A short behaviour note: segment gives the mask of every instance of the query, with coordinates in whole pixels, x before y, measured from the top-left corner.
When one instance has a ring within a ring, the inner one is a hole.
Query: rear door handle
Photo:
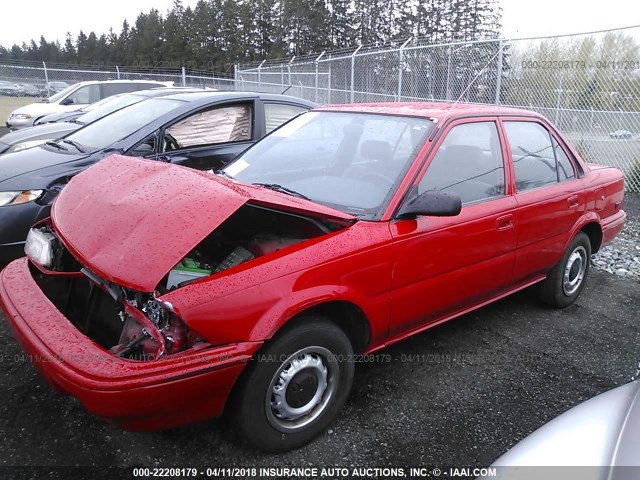
[[[574,195],[568,198],[568,206],[569,208],[573,208],[578,207],[579,203],[579,197],[578,195]]]
[[[511,214],[506,214],[508,215],[504,215],[497,218],[497,230],[505,230],[513,228],[513,215]]]

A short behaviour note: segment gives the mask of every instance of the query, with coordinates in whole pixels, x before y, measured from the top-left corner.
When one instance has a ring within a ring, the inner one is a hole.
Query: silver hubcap
[[[570,296],[576,292],[582,283],[585,275],[588,261],[586,251],[584,247],[578,246],[570,255],[566,264],[563,277],[563,291],[565,295]]]
[[[285,360],[275,374],[270,384],[265,401],[266,416],[270,423],[280,431],[288,433],[302,429],[316,419],[325,409],[333,397],[337,383],[338,369],[336,361],[329,361],[332,356],[331,352],[323,347],[314,346],[302,349],[292,355]]]

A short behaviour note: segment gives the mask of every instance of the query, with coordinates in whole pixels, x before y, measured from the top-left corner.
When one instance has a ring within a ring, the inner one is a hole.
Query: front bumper
[[[89,412],[130,430],[148,430],[169,428],[220,415],[223,411],[228,396],[243,368],[260,346],[261,342],[247,342],[219,347],[189,351],[152,361],[136,361],[119,358],[97,345],[73,326],[49,300],[37,285],[30,272],[27,258],[22,258],[13,262],[0,273],[0,304],[15,335],[36,368],[53,387],[78,398]]]

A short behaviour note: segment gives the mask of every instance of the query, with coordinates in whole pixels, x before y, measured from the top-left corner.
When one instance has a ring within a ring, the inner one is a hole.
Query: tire
[[[353,350],[348,338],[340,328],[323,317],[316,315],[301,316],[293,327],[287,328],[275,337],[258,352],[246,369],[231,400],[230,410],[232,424],[243,439],[256,449],[271,453],[282,452],[301,447],[323,432],[335,418],[349,395],[354,375]]]
[[[555,308],[564,308],[575,302],[582,290],[589,272],[591,256],[591,244],[588,236],[583,232],[579,232],[570,243],[561,260],[548,274],[546,279],[540,284],[539,293],[543,302]]]

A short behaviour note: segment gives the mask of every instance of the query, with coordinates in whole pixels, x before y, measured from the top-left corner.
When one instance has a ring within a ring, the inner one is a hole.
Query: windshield
[[[148,97],[132,94],[126,94],[124,95],[120,95],[116,97],[110,97],[98,103],[101,104],[91,108],[89,112],[84,114],[76,119],[77,122],[82,124],[87,125],[103,117],[123,108],[141,101]]]
[[[56,102],[67,95],[68,94],[75,90],[77,84],[75,84],[68,87],[56,94],[48,98],[48,103],[52,103]],[[53,89],[55,85],[51,84],[50,85],[51,89]]]
[[[115,143],[121,141],[158,118],[184,104],[183,101],[159,98],[151,99],[128,106],[89,125],[64,138],[79,144],[90,151],[94,151],[109,147]]]
[[[222,171],[240,182],[266,185],[271,188],[288,189],[311,200],[363,218],[376,218],[382,213],[433,126],[432,122],[427,119],[387,115],[340,112],[309,112],[298,117],[266,137]]]

